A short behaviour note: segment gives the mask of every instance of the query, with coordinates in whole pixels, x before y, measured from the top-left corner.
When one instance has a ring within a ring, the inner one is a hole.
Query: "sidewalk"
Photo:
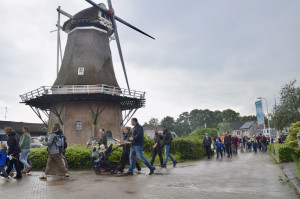
[[[288,162],[286,163],[279,163],[279,164],[282,169],[284,173],[295,187],[297,190],[299,194],[300,192],[300,181],[297,176],[297,166],[295,162]],[[273,153],[269,152],[269,153],[277,162],[277,158]]]

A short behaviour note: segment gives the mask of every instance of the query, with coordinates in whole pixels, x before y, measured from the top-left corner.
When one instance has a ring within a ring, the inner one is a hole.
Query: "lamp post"
[[[267,112],[268,126],[269,133],[270,139],[270,145],[271,143],[271,135],[270,126],[269,117],[268,113],[269,115],[268,110],[268,103],[266,98],[262,97],[261,97],[256,98],[260,100],[264,99],[266,102]]]

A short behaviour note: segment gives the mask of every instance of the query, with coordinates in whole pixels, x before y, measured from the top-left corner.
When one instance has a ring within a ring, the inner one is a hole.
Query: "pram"
[[[104,153],[99,159],[100,160],[95,161],[95,166],[93,168],[94,170],[97,175],[101,174],[101,171],[110,172],[111,174],[115,174],[119,171],[117,169],[119,164],[118,162],[114,162],[109,160],[109,156],[118,148],[118,146],[114,148],[112,144],[111,143]]]

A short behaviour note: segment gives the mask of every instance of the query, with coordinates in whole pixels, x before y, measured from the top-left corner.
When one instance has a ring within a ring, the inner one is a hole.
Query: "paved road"
[[[71,177],[68,181],[56,177],[49,178],[47,182],[38,180],[40,172],[32,172],[32,174],[26,176],[20,181],[12,180],[6,183],[1,178],[0,183],[0,198],[8,199],[13,198],[40,198],[38,199],[54,198],[58,199],[63,198],[82,199],[101,198],[118,198],[122,199],[131,198],[171,198],[183,198],[212,199],[216,198],[229,199],[239,199],[243,198],[248,199],[271,199],[298,199],[299,197],[296,193],[294,188],[288,183],[279,166],[273,163],[267,154],[244,153],[229,159],[225,158],[222,160],[213,159],[209,160],[204,159],[199,161],[179,164],[176,168],[170,168],[164,169],[158,168],[155,175],[151,176],[147,175],[149,169],[143,168],[142,173],[131,176],[111,175],[107,174],[97,176],[91,171],[83,171],[71,172]]]

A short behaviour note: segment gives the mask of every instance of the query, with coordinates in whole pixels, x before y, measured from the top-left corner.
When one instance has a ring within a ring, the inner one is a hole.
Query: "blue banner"
[[[256,101],[255,104],[256,108],[257,120],[259,125],[261,124],[265,124],[264,122],[264,118],[262,105],[262,101],[260,100],[261,101]]]

